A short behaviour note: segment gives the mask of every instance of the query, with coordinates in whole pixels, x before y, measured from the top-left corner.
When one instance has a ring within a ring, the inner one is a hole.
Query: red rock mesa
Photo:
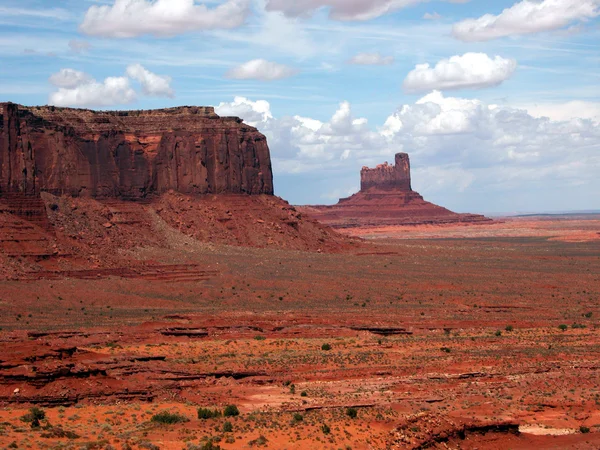
[[[338,204],[331,206],[307,206],[299,208],[325,224],[338,228],[372,226],[414,225],[425,224],[440,224],[462,222],[468,223],[489,222],[484,216],[471,214],[458,214],[424,200],[420,194],[412,190],[409,155],[405,153],[398,153],[395,157],[395,165],[383,164],[373,169],[364,166],[361,171],[361,191],[349,197],[338,200]]]

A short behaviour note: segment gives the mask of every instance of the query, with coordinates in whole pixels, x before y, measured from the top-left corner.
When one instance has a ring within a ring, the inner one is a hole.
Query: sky
[[[504,213],[600,210],[600,0],[52,0],[0,0],[0,100],[29,105],[53,105],[100,109],[147,109],[186,105],[213,105],[219,115],[237,115],[264,133],[269,139],[277,194],[294,204],[330,204],[359,190],[361,167],[393,161],[396,152],[407,152],[411,156],[413,187],[430,201],[460,212]]]

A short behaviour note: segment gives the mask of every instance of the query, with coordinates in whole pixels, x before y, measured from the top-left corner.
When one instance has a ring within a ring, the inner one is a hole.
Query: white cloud
[[[327,122],[305,117],[275,117],[268,102],[236,98],[234,102],[219,105],[216,112],[237,115],[254,123],[268,138],[275,170],[281,176],[286,174],[301,177],[303,173],[320,173],[343,179],[335,188],[354,185],[361,166],[379,164],[400,151],[409,152],[414,166],[413,183],[416,189],[430,199],[451,207],[462,198],[488,198],[496,192],[499,203],[494,208],[507,208],[515,194],[543,189],[548,192],[561,192],[568,186],[582,183],[594,189],[600,164],[600,123],[580,118],[557,121],[533,116],[522,109],[487,104],[480,100],[445,96],[437,91],[424,96],[415,103],[402,106],[387,118],[383,127],[373,127],[365,120],[355,116],[348,102],[342,102]],[[292,199],[303,194],[289,192]],[[331,186],[325,186],[322,192],[332,191]],[[334,196],[346,196],[339,189]],[[481,208],[487,205],[484,199]]]
[[[540,1],[524,0],[504,10],[498,15],[487,14],[475,19],[466,19],[455,24],[452,32],[455,37],[463,41],[484,41],[507,36],[528,34],[560,29],[576,22],[589,20],[600,15],[600,2],[596,0],[546,0]]]
[[[129,38],[147,34],[159,36],[172,36],[191,31],[218,29],[229,29],[241,26],[249,14],[249,0],[228,0],[213,8],[209,8],[203,4],[197,5],[194,0],[116,0],[113,5],[91,6],[86,13],[84,19],[79,28],[81,32],[90,35],[120,38]]]
[[[264,81],[269,81],[278,80],[290,77],[294,75],[298,72],[296,69],[280,64],[261,59],[254,59],[231,69],[227,74],[228,78],[245,80],[254,79]]]
[[[264,123],[273,118],[270,109],[270,105],[268,101],[261,100],[254,102],[242,97],[236,97],[232,103],[221,102],[215,109],[216,113],[221,116],[233,116],[242,117],[245,122],[252,126],[256,126],[260,123]]]
[[[361,65],[389,65],[394,63],[394,57],[390,56],[383,56],[378,53],[359,53],[350,59],[349,62],[350,64]]]
[[[168,76],[163,76],[152,73],[139,64],[135,64],[127,67],[126,72],[127,76],[141,83],[143,92],[146,95],[155,96],[174,97],[174,92],[170,85],[172,79]]]
[[[0,17],[13,16],[26,16],[47,19],[60,20],[64,21],[69,20],[71,16],[67,10],[58,8],[50,9],[30,9],[22,8],[4,7],[0,7]]]
[[[141,84],[143,94],[151,96],[163,96],[174,97],[174,92],[170,86],[171,77],[165,76],[159,76],[149,71],[139,64],[134,64],[127,67],[126,76],[106,78],[103,82],[99,82],[87,73],[68,68],[60,71],[50,76],[49,82],[59,89],[49,95],[49,103],[56,106],[101,107],[129,104],[137,101],[137,94],[131,85],[131,79],[136,80]]]
[[[125,77],[108,77],[101,83],[93,79],[88,80],[70,88],[61,87],[50,95],[49,101],[50,105],[61,106],[92,107],[103,107],[133,103],[136,99],[136,94],[130,85],[129,79]]]
[[[434,68],[427,63],[417,65],[407,76],[403,84],[404,89],[409,92],[423,92],[437,89],[441,90],[462,89],[466,88],[475,89],[499,85],[512,76],[517,66],[517,61],[496,56],[492,59],[484,53],[467,53],[463,55],[458,55],[439,61]]]
[[[600,102],[593,102],[587,101],[575,100],[562,103],[539,103],[527,105],[526,104],[516,105],[516,107],[526,110],[531,116],[539,118],[546,117],[556,121],[566,121],[577,118],[586,119],[590,119],[600,124]]]
[[[314,0],[267,0],[267,10],[280,11],[288,16],[295,17],[310,15],[320,8],[326,7],[330,7],[330,18],[335,20],[350,21],[358,21],[369,20],[415,4],[423,2],[425,0]]]
[[[430,20],[438,20],[442,18],[442,16],[438,13],[437,12],[429,13],[428,12],[424,14],[423,19]]]
[[[57,87],[71,89],[83,84],[93,81],[91,76],[83,72],[71,69],[62,69],[58,72],[50,76],[49,80],[51,84]]]
[[[86,41],[76,40],[70,40],[68,44],[70,50],[76,53],[80,53],[88,51],[91,47],[90,43]]]

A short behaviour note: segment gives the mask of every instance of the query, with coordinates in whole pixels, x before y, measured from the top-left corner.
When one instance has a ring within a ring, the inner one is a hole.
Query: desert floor
[[[387,449],[454,448],[459,449],[600,449],[600,220],[523,218],[506,220],[491,225],[345,230],[350,234],[368,238],[369,244],[338,254],[219,246],[189,241],[174,250],[139,248],[128,255],[144,262],[143,268],[39,273],[0,283],[0,448],[172,449],[249,448],[292,449]],[[198,407],[223,410],[226,405],[237,405],[239,416],[198,419]],[[37,429],[20,419],[35,405],[46,415]],[[179,414],[188,421],[171,424],[155,423],[153,416],[164,411]]]

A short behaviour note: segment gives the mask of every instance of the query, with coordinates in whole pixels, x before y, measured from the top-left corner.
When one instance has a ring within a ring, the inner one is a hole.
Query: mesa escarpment
[[[462,223],[476,223],[489,222],[490,220],[480,215],[455,213],[447,209],[424,200],[420,194],[412,190],[409,154],[399,152],[395,157],[395,164],[391,165],[386,162],[374,168],[363,167],[361,171],[361,190],[350,197],[339,200],[338,204],[330,206],[305,206],[300,209],[325,224],[339,228],[408,225]]]
[[[273,179],[270,156],[265,136],[239,119],[232,117],[219,117],[211,107],[183,107],[146,111],[114,111],[98,112],[89,110],[49,107],[26,107],[5,102],[1,107],[0,124],[0,194],[36,195],[44,191],[52,194],[99,198],[139,199],[173,190],[185,194],[273,194]]]
[[[261,247],[273,246],[301,250],[328,250],[348,240],[310,219],[306,219],[285,201],[274,196],[273,176],[269,149],[265,136],[236,117],[219,117],[212,107],[182,107],[144,111],[95,111],[80,109],[49,107],[27,107],[11,103],[1,103],[0,111],[0,253],[10,256],[29,256],[39,258],[75,256],[95,265],[116,264],[119,251],[145,246],[158,247],[168,245],[170,229],[199,241],[233,245]]]

